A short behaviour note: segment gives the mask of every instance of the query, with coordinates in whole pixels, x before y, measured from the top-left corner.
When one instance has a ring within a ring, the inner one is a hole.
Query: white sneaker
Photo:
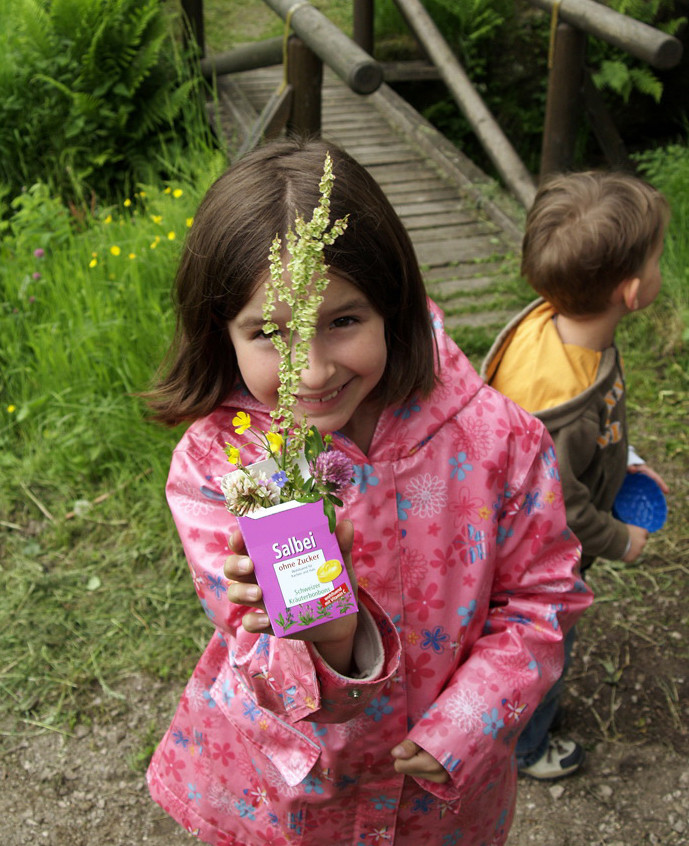
[[[539,780],[556,780],[567,776],[577,771],[583,762],[585,755],[583,748],[574,741],[549,737],[547,749],[543,756],[532,765],[519,767],[519,774]]]

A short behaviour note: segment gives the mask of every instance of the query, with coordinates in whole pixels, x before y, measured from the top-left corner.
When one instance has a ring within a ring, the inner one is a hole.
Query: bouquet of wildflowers
[[[245,467],[241,460],[241,448],[228,444],[225,450],[229,461],[239,469],[221,478],[221,485],[229,512],[239,516],[286,501],[315,502],[321,499],[332,532],[335,525],[335,505],[343,505],[339,496],[352,479],[352,464],[345,454],[332,448],[332,436],[322,438],[315,426],[309,427],[306,418],[296,421],[294,410],[301,371],[307,367],[310,343],[315,333],[318,313],[328,281],[323,246],[332,244],[347,226],[346,218],[338,220],[329,229],[330,196],[334,179],[331,159],[327,154],[320,184],[320,200],[309,223],[297,214],[294,227],[286,235],[286,251],[290,256],[285,273],[282,258],[283,244],[277,235],[270,248],[270,275],[263,310],[263,330],[271,339],[280,356],[278,399],[276,408],[271,411],[273,421],[270,431],[264,432],[252,426],[250,415],[240,410],[232,421],[236,434],[249,436],[249,443],[259,444],[265,451],[267,460]],[[281,335],[273,319],[273,312],[277,299],[289,305],[292,315],[286,326],[286,338]]]

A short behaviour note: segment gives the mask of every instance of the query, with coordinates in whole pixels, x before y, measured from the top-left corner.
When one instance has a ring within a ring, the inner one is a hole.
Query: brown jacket
[[[587,568],[597,556],[619,560],[625,553],[629,538],[626,525],[612,516],[611,508],[627,471],[627,433],[624,377],[617,348],[613,346],[603,351],[595,381],[579,395],[555,407],[534,413],[546,426],[554,441],[565,500],[568,525],[583,544],[582,568]],[[493,374],[499,365],[497,358],[504,350],[507,339],[524,317],[544,300],[538,299],[511,320],[494,342],[482,365],[481,375]],[[547,362],[534,361],[534,372],[549,367]],[[557,373],[552,373],[553,382],[559,378]]]

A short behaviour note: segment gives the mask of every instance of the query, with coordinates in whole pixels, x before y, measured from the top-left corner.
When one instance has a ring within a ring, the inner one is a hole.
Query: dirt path
[[[161,735],[176,704],[179,687],[138,679],[132,679],[125,688],[126,701],[110,698],[92,703],[95,717],[92,725],[79,724],[69,733],[36,730],[37,734],[15,737],[4,744],[0,768],[0,843],[5,846],[127,846],[140,844],[167,846],[196,842],[165,815],[148,797],[142,768],[148,745]],[[517,816],[508,846],[641,846],[648,843],[663,846],[689,844],[689,759],[684,748],[675,751],[670,737],[667,744],[652,742],[600,742],[590,751],[582,773],[558,783],[549,784],[520,780]],[[567,698],[567,710],[582,703],[582,696]],[[572,735],[586,741],[577,727],[581,721],[573,721]]]

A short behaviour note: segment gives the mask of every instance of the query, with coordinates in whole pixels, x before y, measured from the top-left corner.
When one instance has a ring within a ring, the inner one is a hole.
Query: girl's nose
[[[311,344],[308,360],[308,367],[301,371],[301,382],[304,387],[312,390],[316,390],[325,386],[331,378],[335,371],[335,367],[322,343],[315,337]]]

